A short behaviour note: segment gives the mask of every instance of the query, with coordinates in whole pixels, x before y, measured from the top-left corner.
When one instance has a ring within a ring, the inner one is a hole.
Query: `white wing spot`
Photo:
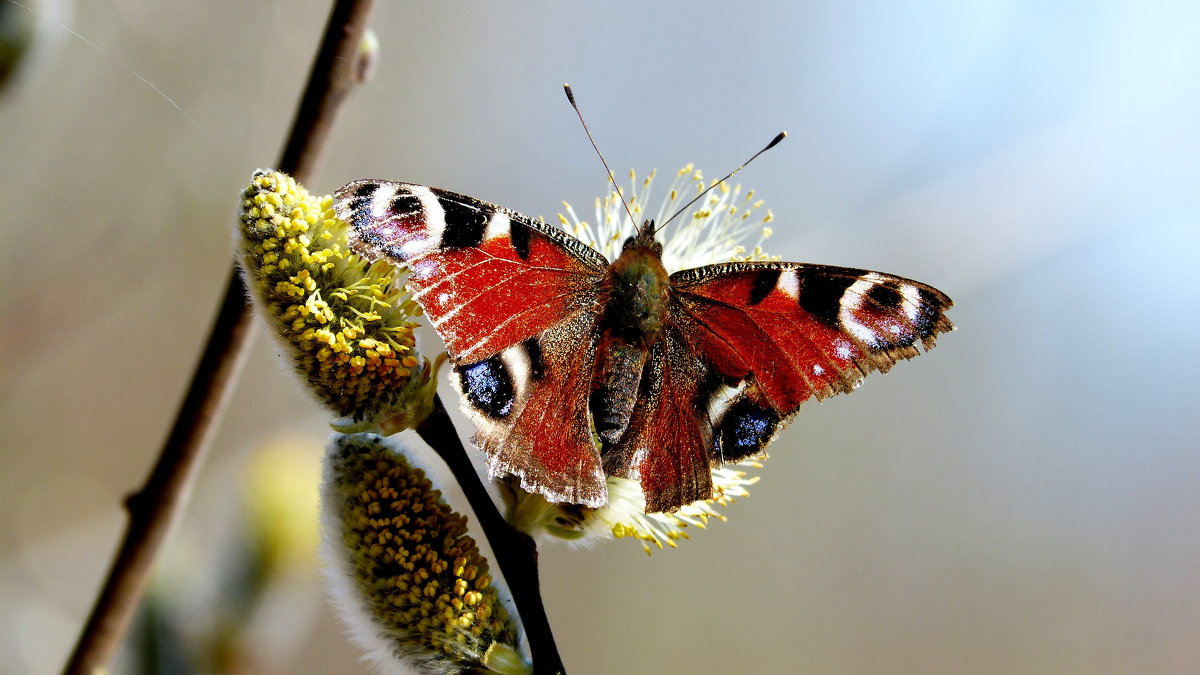
[[[723,385],[712,394],[709,401],[709,415],[710,419],[715,420],[720,419],[732,404],[735,398],[741,394],[744,390],[747,382],[743,380],[733,386]]]
[[[858,315],[863,306],[866,292],[885,278],[875,272],[868,272],[847,288],[839,302],[839,320],[844,329],[858,340],[872,348],[878,348],[882,343],[878,334],[874,329],[860,321]]]
[[[903,300],[901,306],[903,311],[910,321],[916,321],[919,315],[922,303],[919,289],[911,284],[901,284],[898,290]]]
[[[386,216],[392,200],[399,191],[399,186],[394,184],[382,183],[377,188],[371,197],[371,215],[373,219],[381,219]]]
[[[439,246],[445,226],[445,212],[438,199],[428,187],[416,185],[407,185],[409,192],[421,202],[424,218],[424,236],[412,238],[403,245],[404,254],[410,259],[419,255],[428,253],[434,250]]]
[[[488,241],[499,238],[506,238],[510,237],[510,220],[508,216],[499,212],[495,212],[490,219],[484,234],[484,240]]]
[[[799,279],[799,272],[796,270],[789,270],[783,272],[780,276],[777,283],[776,288],[785,295],[793,300],[798,299],[800,286]]]
[[[847,361],[852,360],[853,352],[850,343],[845,340],[837,340],[835,343],[835,353],[840,360]]]

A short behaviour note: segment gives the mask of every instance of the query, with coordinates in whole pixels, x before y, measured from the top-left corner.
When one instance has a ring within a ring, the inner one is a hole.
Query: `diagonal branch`
[[[246,350],[250,319],[243,282],[235,270],[227,282],[226,292],[205,349],[171,431],[146,484],[126,501],[130,519],[119,551],[64,672],[68,675],[90,675],[104,670],[121,641],[142,598],[159,549],[187,499],[189,489]],[[337,0],[332,11],[278,168],[305,183],[311,176],[339,106],[357,80],[357,54],[373,0]]]

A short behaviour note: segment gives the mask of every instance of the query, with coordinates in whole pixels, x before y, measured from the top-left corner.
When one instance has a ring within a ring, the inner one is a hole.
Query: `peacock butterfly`
[[[954,329],[944,314],[953,304],[945,294],[923,283],[874,271],[789,262],[732,262],[667,273],[652,220],[641,225],[613,262],[564,231],[491,203],[436,188],[381,180],[356,180],[335,194],[335,213],[352,226],[352,248],[372,261],[381,258],[409,267],[406,285],[446,344],[464,409],[478,428],[473,441],[486,452],[491,476],[515,474],[523,487],[554,501],[598,507],[607,501],[606,475],[639,479],[649,512],[667,511],[712,496],[711,468],[758,455],[806,400],[852,391],[871,370],[883,371],[932,347],[938,334]]]

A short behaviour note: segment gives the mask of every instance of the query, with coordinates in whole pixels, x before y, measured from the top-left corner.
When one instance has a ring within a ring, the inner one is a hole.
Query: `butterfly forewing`
[[[711,468],[759,454],[806,400],[852,391],[871,370],[887,371],[898,360],[917,355],[916,342],[930,349],[938,333],[953,329],[943,314],[952,301],[934,288],[904,278],[856,269],[789,263],[731,263],[681,271],[671,276],[671,327],[651,353],[638,409],[623,440],[604,457],[609,472],[639,478],[650,511],[666,511],[712,495]]]
[[[691,344],[726,377],[742,378],[752,374],[765,400],[784,417],[791,415],[809,397],[823,398],[852,390],[872,370],[887,371],[897,361],[917,355],[916,343],[930,349],[938,334],[954,328],[943,313],[953,304],[948,297],[930,286],[904,278],[865,270],[794,263],[746,262],[711,266],[677,272],[671,276],[673,296],[672,313],[679,323],[692,329],[685,332]]]
[[[444,341],[454,363],[472,363],[493,355],[508,346],[535,335],[577,313],[590,310],[595,301],[597,284],[608,262],[601,255],[559,230],[499,206],[435,188],[387,181],[355,181],[337,191],[335,208],[339,217],[351,224],[354,234],[352,246],[372,259],[385,258],[407,264],[410,271],[407,285]]]

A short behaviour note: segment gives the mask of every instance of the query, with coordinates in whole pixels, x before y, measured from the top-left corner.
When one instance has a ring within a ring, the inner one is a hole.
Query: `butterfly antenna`
[[[613,182],[614,188],[633,224],[636,229],[639,225],[633,213],[620,188],[615,181],[615,177],[598,147],[587,125],[576,102],[571,86],[564,82],[564,88],[567,98],[574,109],[588,138],[606,170],[609,179]]]
[[[764,147],[731,172],[702,191],[656,228],[655,233],[661,230],[669,223],[689,208],[710,191],[727,180],[747,166],[759,156],[772,148],[785,138],[788,133],[785,131],[781,131]]]

